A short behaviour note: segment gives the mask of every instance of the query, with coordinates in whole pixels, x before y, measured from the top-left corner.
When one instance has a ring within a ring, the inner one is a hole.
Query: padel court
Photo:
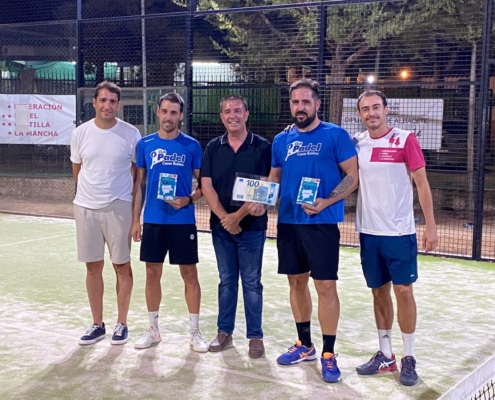
[[[336,350],[343,380],[336,384],[326,384],[321,379],[319,361],[288,367],[277,366],[276,357],[294,343],[296,331],[289,303],[289,290],[286,277],[277,274],[277,258],[275,241],[266,241],[263,271],[264,298],[263,325],[265,336],[266,358],[255,360],[249,359],[241,295],[239,300],[233,348],[221,353],[198,354],[190,350],[188,339],[188,316],[183,294],[183,284],[177,267],[165,265],[162,281],[163,295],[160,313],[160,324],[163,340],[159,345],[146,350],[135,350],[133,344],[147,328],[148,319],[144,296],[145,268],[138,258],[139,244],[133,244],[132,259],[134,286],[128,321],[130,342],[123,346],[111,346],[109,338],[116,316],[115,275],[108,259],[105,268],[104,320],[107,325],[107,338],[93,346],[81,347],[77,341],[92,321],[85,289],[85,266],[76,260],[75,224],[73,220],[43,218],[0,214],[0,331],[0,399],[331,399],[436,399],[495,354],[495,265],[432,257],[419,257],[419,280],[415,286],[418,316],[415,346],[419,384],[411,388],[399,385],[399,372],[370,377],[359,377],[354,367],[367,361],[378,348],[370,291],[366,286],[361,270],[358,250],[342,248],[338,287],[341,304],[341,317],[337,337]],[[202,232],[199,236],[200,254],[199,275],[202,291],[200,328],[208,342],[216,335],[218,273],[210,235]],[[312,287],[313,305],[312,333],[317,352],[321,352],[321,333],[318,326],[316,294]],[[395,321],[393,335],[394,352],[400,360],[402,346],[399,328]]]

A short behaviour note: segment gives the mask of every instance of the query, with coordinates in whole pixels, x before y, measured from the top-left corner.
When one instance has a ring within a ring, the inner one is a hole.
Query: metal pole
[[[84,86],[84,69],[83,65],[84,61],[83,56],[81,51],[82,25],[81,21],[82,19],[82,0],[77,0],[76,35],[76,49],[75,82],[76,110],[76,125],[82,124],[83,120],[82,111],[83,103],[79,89]]]
[[[475,205],[475,215],[473,237],[473,259],[478,260],[482,259],[482,238],[483,216],[484,191],[485,177],[485,155],[486,137],[488,125],[488,108],[489,78],[489,63],[490,45],[492,28],[493,6],[493,0],[485,0],[485,8],[483,28],[483,34],[481,52],[482,57],[481,64],[480,94],[479,131],[477,145],[479,156],[477,165],[478,169],[477,180],[477,189]]]
[[[319,48],[318,57],[317,76],[317,80],[320,86],[326,84],[324,69],[325,63],[326,36],[327,24],[327,9],[326,5],[322,3],[319,8]],[[327,119],[325,115],[327,109],[325,99],[323,96],[323,103],[321,108],[320,109],[324,114],[320,117],[325,120]]]
[[[188,0],[188,15],[186,18],[186,51],[185,74],[186,98],[185,110],[186,118],[186,127],[189,134],[192,135],[193,129],[193,68],[192,64],[193,60],[193,51],[194,41],[192,29],[193,29],[193,15],[197,7],[197,0]]]
[[[82,110],[84,101],[83,94],[79,89],[84,86],[84,69],[83,65],[84,61],[82,54],[81,48],[82,28],[82,0],[77,0],[76,29],[76,49],[75,82],[75,96],[76,112],[75,121],[76,127],[83,123],[83,119]],[[77,191],[77,184],[78,183],[74,182],[74,196]]]
[[[144,17],[141,21],[142,48],[142,74],[143,96],[143,136],[148,136],[148,113],[147,90],[146,91],[147,84],[147,77],[146,46],[146,31],[145,20]],[[145,14],[145,0],[141,0],[141,15],[144,16]]]
[[[476,85],[473,83],[476,81],[477,61],[477,42],[473,40],[471,54],[471,71],[470,78],[471,84],[469,88],[469,104],[468,121],[467,144],[467,166],[468,188],[468,213],[470,219],[474,210],[475,179],[474,172],[475,136],[476,105]]]
[[[325,76],[324,72],[325,58],[325,51],[326,45],[325,38],[326,40],[327,20],[327,10],[326,5],[322,3],[320,6],[319,17],[319,46],[318,61],[317,80],[321,86],[322,85],[325,84]]]

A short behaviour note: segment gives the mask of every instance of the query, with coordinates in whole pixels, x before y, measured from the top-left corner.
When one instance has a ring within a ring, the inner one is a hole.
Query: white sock
[[[391,358],[392,356],[392,343],[391,341],[392,329],[385,330],[381,329],[378,329],[378,333],[380,350],[386,356],[384,357]]]
[[[415,333],[408,334],[402,333],[403,345],[404,346],[403,357],[408,356],[416,357],[415,356],[414,351],[414,347]]]
[[[190,320],[190,328],[191,332],[195,329],[199,329],[199,314],[189,314]]]
[[[148,312],[149,320],[149,325],[154,327],[157,332],[159,331],[159,327],[158,322],[159,312],[157,311],[153,312]]]

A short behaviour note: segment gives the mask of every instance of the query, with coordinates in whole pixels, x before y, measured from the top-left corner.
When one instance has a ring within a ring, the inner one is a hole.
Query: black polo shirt
[[[232,213],[237,211],[241,206],[231,205],[232,192],[237,172],[264,176],[268,176],[271,165],[271,145],[267,140],[249,131],[246,138],[236,153],[231,147],[228,142],[227,133],[210,141],[205,149],[203,163],[201,171],[201,176],[211,178],[213,187],[217,193],[220,201],[227,213]],[[265,215],[258,217],[248,215],[241,220],[240,225],[243,231],[267,230],[267,216],[265,212]],[[211,211],[210,222],[210,228],[213,229],[219,224],[220,219]]]

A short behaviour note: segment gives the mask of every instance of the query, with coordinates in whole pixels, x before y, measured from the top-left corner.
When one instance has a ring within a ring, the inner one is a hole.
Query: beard
[[[306,117],[305,119],[301,120],[297,119],[298,115],[297,114],[294,118],[293,116],[293,121],[297,128],[302,129],[303,129],[309,126],[314,121],[316,117],[316,113],[312,115],[309,115],[305,113],[299,113],[299,115],[305,115]]]
[[[175,124],[170,123],[167,125],[164,123],[162,123],[161,126],[162,130],[168,133],[172,132],[177,129],[178,129],[180,124],[173,125]]]

